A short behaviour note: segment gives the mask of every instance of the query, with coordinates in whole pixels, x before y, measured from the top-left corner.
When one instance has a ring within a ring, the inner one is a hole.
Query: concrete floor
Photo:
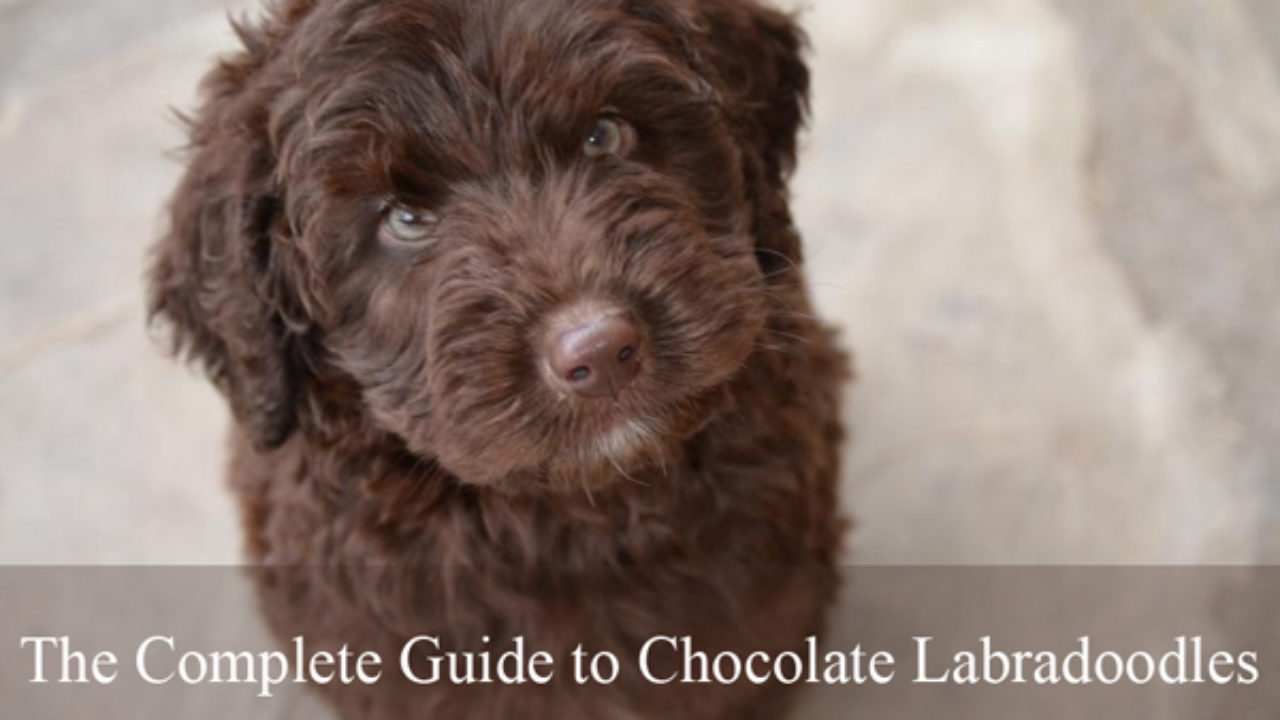
[[[1264,0],[810,0],[805,16],[814,40],[815,114],[795,188],[795,214],[807,237],[814,295],[856,351],[862,377],[849,396],[848,415],[857,435],[849,452],[845,500],[858,521],[851,558],[868,563],[1172,563],[1280,561],[1280,1]],[[219,479],[226,410],[202,379],[165,359],[144,328],[139,270],[179,167],[165,152],[182,144],[166,107],[189,108],[197,80],[213,55],[232,45],[221,0],[0,0],[0,454],[0,563],[227,563],[238,559],[237,523]]]

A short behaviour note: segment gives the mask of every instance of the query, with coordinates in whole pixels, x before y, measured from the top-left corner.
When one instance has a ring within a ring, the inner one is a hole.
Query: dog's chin
[[[549,493],[577,493],[601,489],[619,482],[642,483],[641,477],[651,475],[653,470],[669,466],[676,458],[682,445],[681,433],[649,421],[632,418],[621,418],[610,426],[564,438],[550,449],[531,445],[525,446],[510,439],[470,453],[451,453],[448,445],[434,458],[439,465],[464,484],[486,488],[510,494]]]
[[[558,453],[548,460],[545,476],[550,487],[554,490],[572,492],[606,487],[623,481],[644,486],[655,470],[661,471],[675,462],[683,443],[679,433],[639,419],[621,419],[610,428],[581,439],[574,451]]]
[[[495,438],[485,446],[473,445],[464,450],[464,443],[446,441],[438,443],[439,452],[419,451],[423,456],[429,456],[462,483],[512,494],[547,493],[553,494],[595,492],[614,486],[646,487],[665,477],[669,468],[677,466],[689,440],[715,416],[722,393],[714,390],[699,398],[687,399],[675,407],[643,413],[618,413],[576,431],[538,444],[521,442],[517,437]]]

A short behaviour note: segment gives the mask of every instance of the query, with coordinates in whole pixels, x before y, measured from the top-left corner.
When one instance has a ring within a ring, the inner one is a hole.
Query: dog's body
[[[444,650],[502,651],[515,636],[557,658],[551,685],[412,685],[392,669],[376,686],[328,684],[330,698],[349,718],[774,718],[786,698],[774,685],[653,684],[635,674],[638,649],[650,637],[691,635],[704,651],[783,651],[817,632],[834,589],[841,526],[835,509],[844,359],[809,307],[784,191],[808,83],[792,21],[745,0],[479,0],[295,0],[257,29],[240,31],[248,50],[221,65],[206,82],[207,101],[191,126],[194,153],[153,271],[153,310],[174,322],[178,344],[204,363],[237,415],[232,478],[241,499],[266,616],[281,638],[303,635],[313,647],[372,649],[393,660],[412,635],[438,636]],[[574,683],[569,652],[580,645],[588,652],[609,650],[622,660],[621,677],[608,685]],[[671,675],[679,657],[671,652],[650,658],[656,675]]]

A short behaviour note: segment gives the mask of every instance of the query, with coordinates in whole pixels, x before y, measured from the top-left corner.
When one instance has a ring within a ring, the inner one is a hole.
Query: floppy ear
[[[792,227],[787,202],[787,182],[796,162],[797,135],[808,113],[809,72],[802,56],[808,40],[792,16],[751,0],[630,0],[631,12],[672,28],[683,36],[684,50],[694,68],[711,86],[743,148],[745,190],[756,211],[754,232],[761,250],[759,259],[767,271],[801,261],[799,242]]]
[[[247,31],[240,31],[250,50],[223,63],[204,80],[204,105],[190,122],[190,153],[185,174],[170,205],[170,229],[155,247],[150,276],[150,316],[163,318],[172,325],[174,350],[199,361],[229,401],[234,414],[261,448],[273,448],[284,442],[295,428],[297,381],[286,322],[284,284],[274,238],[281,202],[273,186],[275,163],[268,136],[266,110],[270,99],[256,81],[263,61]]]

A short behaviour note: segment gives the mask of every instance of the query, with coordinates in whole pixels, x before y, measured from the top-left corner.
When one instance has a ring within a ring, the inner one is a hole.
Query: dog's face
[[[214,98],[193,132],[200,151],[174,206],[178,266],[162,244],[156,308],[183,323],[198,307],[200,326],[186,340],[199,353],[216,340],[225,354],[210,364],[243,420],[279,443],[324,383],[345,383],[361,420],[469,482],[527,481],[569,487],[665,460],[723,404],[727,386],[755,352],[769,315],[773,260],[794,261],[794,249],[769,246],[782,205],[781,173],[790,160],[805,82],[795,30],[784,17],[746,3],[715,0],[629,3],[619,0],[324,0],[287,7],[273,27],[248,39],[257,52],[212,81]],[[251,239],[238,251],[219,227],[210,240],[209,177],[222,174],[241,190],[233,224]],[[183,225],[192,223],[201,258],[213,248],[246,253],[232,268],[244,286],[220,288],[222,307],[201,294],[200,277],[212,277],[209,260],[195,258]],[[262,130],[262,136],[217,146],[225,113]],[[237,347],[236,324],[271,335],[274,348]],[[251,310],[231,309],[236,291],[257,294]],[[767,112],[791,114],[793,119],[734,116]],[[769,122],[790,124],[778,139]]]

